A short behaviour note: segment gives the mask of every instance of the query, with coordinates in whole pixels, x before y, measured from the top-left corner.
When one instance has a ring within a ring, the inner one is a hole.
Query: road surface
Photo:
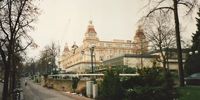
[[[2,95],[3,87],[3,83],[0,82],[0,100],[2,100]]]
[[[50,89],[45,88],[41,86],[31,82],[32,81],[27,81],[27,83],[28,83],[26,87],[24,84],[24,80],[21,85],[22,85],[23,91],[23,96],[24,100],[77,100],[75,99],[74,99],[65,95],[60,92]]]

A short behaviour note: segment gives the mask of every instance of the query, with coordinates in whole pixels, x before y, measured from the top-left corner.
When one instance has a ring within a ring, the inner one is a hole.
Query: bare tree
[[[8,80],[10,79],[8,78],[12,79],[13,75],[11,75],[12,72],[10,71],[15,71],[16,69],[15,61],[14,61],[16,54],[21,52],[25,50],[27,47],[31,45],[33,41],[31,37],[28,34],[29,31],[33,29],[33,28],[30,24],[36,20],[36,16],[38,15],[38,10],[36,6],[35,6],[33,2],[35,0],[2,0],[0,3],[1,3],[0,8],[0,33],[1,31],[0,38],[0,54],[2,58],[5,67],[4,70],[4,82],[2,98],[3,100],[7,100],[9,96],[9,92],[11,93],[13,90],[13,88],[10,89],[10,92],[9,89],[8,84],[12,84],[12,82]]]
[[[178,57],[179,70],[179,74],[180,86],[184,86],[184,78],[183,67],[182,56],[181,41],[180,37],[179,16],[179,7],[181,6],[186,8],[183,10],[186,10],[186,14],[190,14],[195,6],[197,6],[199,0],[147,0],[149,1],[147,6],[149,6],[150,11],[148,12],[147,17],[153,13],[154,12],[159,10],[168,12],[171,11],[173,12],[175,26],[176,40],[177,49]]]
[[[50,64],[49,62],[50,65],[49,66],[51,67],[49,68],[51,73],[56,66],[56,57],[58,56],[59,52],[59,47],[60,49],[59,45],[54,42],[51,42],[51,44],[46,46],[45,48],[45,52],[46,51],[48,55],[46,55],[49,59]]]
[[[147,39],[150,43],[151,47],[157,50],[159,50],[162,59],[159,61],[162,62],[164,69],[167,70],[169,69],[169,66],[165,66],[167,65],[168,56],[167,58],[168,50],[166,49],[170,48],[175,47],[176,40],[175,33],[174,25],[171,19],[171,16],[167,13],[160,11],[156,12],[155,12],[149,16],[149,17],[145,19],[144,24],[143,26],[145,31],[145,35]]]
[[[53,41],[50,45],[46,45],[44,49],[42,50],[40,54],[40,58],[36,61],[38,65],[36,69],[38,71],[42,74],[43,74],[47,73],[46,74],[53,71],[54,68],[56,68],[56,59],[59,53],[59,47],[60,49],[59,45],[54,42]]]

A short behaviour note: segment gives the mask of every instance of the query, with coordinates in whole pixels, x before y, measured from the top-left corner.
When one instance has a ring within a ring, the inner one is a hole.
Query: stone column
[[[93,98],[97,98],[98,94],[98,85],[97,84],[93,84]]]
[[[92,92],[93,94],[92,89],[93,91],[92,87],[93,89],[93,83],[95,82],[91,81],[87,81],[86,84],[86,93],[87,97],[92,97]]]

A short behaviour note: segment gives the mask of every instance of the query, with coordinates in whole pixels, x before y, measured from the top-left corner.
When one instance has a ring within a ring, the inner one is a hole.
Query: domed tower
[[[92,21],[89,21],[89,24],[86,32],[84,38],[83,43],[85,47],[89,47],[87,46],[91,44],[96,44],[99,40],[98,36],[97,38],[97,33],[96,32],[93,24]]]
[[[138,28],[134,37],[135,49],[136,54],[142,54],[148,51],[148,41],[146,40],[146,36],[145,36],[143,31],[142,26],[138,26]]]
[[[65,43],[64,49],[62,53],[62,57],[64,57],[68,55],[70,51],[69,47],[68,49],[68,45],[69,44]]]
[[[69,52],[68,44],[66,42],[65,44],[63,53],[64,52]]]

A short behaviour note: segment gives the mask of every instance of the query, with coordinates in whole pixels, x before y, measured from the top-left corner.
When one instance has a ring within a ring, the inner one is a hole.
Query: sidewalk
[[[2,100],[2,95],[3,87],[3,83],[0,83],[0,100]]]
[[[73,98],[77,100],[95,100],[93,99],[82,96],[79,96],[77,93],[76,95],[71,93],[63,92],[61,93],[69,97]]]

